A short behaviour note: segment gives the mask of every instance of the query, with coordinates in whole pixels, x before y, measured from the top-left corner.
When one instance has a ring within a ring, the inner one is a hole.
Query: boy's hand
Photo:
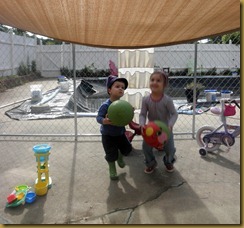
[[[108,114],[106,114],[105,118],[103,120],[103,124],[105,125],[109,125],[110,124],[111,126],[112,123],[110,119],[108,118]]]

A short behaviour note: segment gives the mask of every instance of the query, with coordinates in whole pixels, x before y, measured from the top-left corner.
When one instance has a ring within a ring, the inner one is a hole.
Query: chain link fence
[[[209,111],[210,107],[220,106],[221,90],[231,91],[229,95],[234,99],[240,99],[240,42],[239,38],[223,43],[220,38],[208,39],[208,43],[192,43],[141,50],[122,51],[115,49],[96,48],[64,43],[45,45],[37,39],[0,32],[0,144],[2,161],[1,166],[1,204],[6,205],[6,198],[16,185],[25,184],[34,188],[38,174],[36,158],[32,147],[43,142],[51,146],[48,164],[48,174],[52,181],[52,186],[47,196],[41,197],[33,205],[23,205],[15,210],[2,208],[0,219],[7,223],[5,218],[23,224],[31,223],[40,224],[54,220],[51,211],[57,211],[60,205],[63,209],[63,214],[58,213],[55,221],[67,223],[89,222],[98,217],[96,211],[110,214],[117,206],[117,197],[121,201],[129,195],[137,200],[120,208],[131,208],[158,195],[158,189],[162,189],[162,183],[167,183],[166,187],[176,186],[175,183],[186,183],[186,196],[195,196],[194,201],[198,200],[205,209],[201,196],[205,193],[210,200],[219,195],[219,188],[238,196],[240,167],[239,138],[231,153],[221,153],[211,154],[209,159],[201,159],[196,141],[192,139],[199,128],[205,125],[217,126],[221,123],[220,118]],[[159,165],[155,176],[149,182],[143,171],[145,167],[141,144],[142,136],[136,136],[132,143],[134,149],[129,156],[125,158],[126,168],[117,170],[121,180],[114,185],[110,180],[100,136],[100,126],[96,121],[96,112],[102,102],[108,98],[106,87],[106,77],[111,74],[124,74],[130,82],[130,87],[123,98],[132,103],[136,107],[134,119],[137,123],[142,95],[149,93],[148,79],[153,69],[163,69],[169,73],[169,85],[166,91],[173,99],[179,114],[174,129],[178,161],[175,167],[177,171],[175,176],[169,176],[164,169],[162,161],[164,151],[156,152],[155,156]],[[200,90],[199,95],[196,99],[196,90],[193,96],[193,101],[185,95],[186,87],[190,87],[194,81]],[[238,109],[236,115],[226,119],[230,123],[240,125],[240,113]],[[231,194],[230,199],[235,206],[232,214],[239,214],[238,197],[233,201]],[[148,184],[148,189],[155,189],[149,194],[145,192],[145,201],[139,190]],[[208,98],[213,93],[216,97],[216,102]],[[217,184],[212,186],[209,192],[209,182]],[[132,66],[136,67],[134,69],[120,70]],[[238,221],[238,216],[229,222]],[[206,92],[206,91],[213,90],[217,92]],[[214,217],[214,221],[220,221]]]
[[[38,44],[36,39],[0,32],[0,135],[1,139],[30,139],[34,137],[40,137],[44,139],[63,140],[78,138],[87,140],[100,136],[99,125],[95,120],[96,112],[103,101],[108,98],[105,85],[107,76],[113,71],[119,70],[119,50],[115,49],[96,48],[63,43],[58,45],[48,45]],[[176,138],[194,137],[196,130],[206,124],[215,126],[220,121],[218,117],[209,112],[210,107],[219,105],[219,100],[225,91],[230,94],[231,99],[240,99],[240,36],[231,37],[231,33],[220,37],[206,39],[206,43],[201,42],[154,48],[150,56],[143,59],[140,54],[133,57],[138,63],[136,73],[140,83],[145,81],[139,70],[146,68],[149,61],[153,69],[163,69],[169,73],[169,84],[166,93],[172,97],[179,114],[174,130]],[[134,95],[128,97],[139,105],[135,113],[135,121],[137,121],[142,95],[148,92],[148,83],[137,89],[144,92],[139,95],[134,90]],[[232,123],[240,124],[240,116],[239,111],[236,116],[227,119]],[[192,98],[187,97],[185,89],[196,88]],[[142,50],[130,50],[135,53]],[[139,64],[143,62],[143,67]],[[129,57],[126,61],[130,61]]]

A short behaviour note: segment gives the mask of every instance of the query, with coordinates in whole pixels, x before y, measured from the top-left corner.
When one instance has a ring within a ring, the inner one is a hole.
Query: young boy
[[[173,103],[172,98],[165,94],[164,90],[168,83],[168,79],[166,73],[157,71],[151,74],[149,84],[151,91],[150,95],[143,97],[141,111],[139,117],[139,123],[141,127],[145,126],[148,117],[148,121],[152,121],[159,120],[165,123],[168,127],[170,131],[170,135],[168,140],[163,149],[166,154],[163,158],[163,161],[167,172],[173,172],[174,168],[173,164],[175,161],[175,149],[172,129],[178,117],[178,114]],[[144,172],[148,174],[152,173],[155,169],[157,165],[153,152],[153,148],[143,141],[143,152],[144,152],[146,168]]]
[[[109,167],[109,172],[111,180],[116,180],[118,179],[115,162],[116,160],[120,168],[124,168],[125,164],[123,160],[123,155],[125,156],[129,154],[132,149],[132,145],[128,140],[125,134],[125,127],[115,126],[108,117],[107,114],[108,109],[112,102],[120,99],[124,95],[124,91],[128,86],[128,81],[124,78],[120,78],[116,76],[109,76],[107,80],[107,91],[109,95],[109,99],[108,99],[99,107],[98,114],[96,118],[97,122],[101,124],[100,131],[102,135],[102,142],[105,153],[105,159],[108,163]]]

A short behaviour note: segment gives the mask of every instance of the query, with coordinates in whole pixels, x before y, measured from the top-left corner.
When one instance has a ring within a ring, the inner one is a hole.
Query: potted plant
[[[191,82],[187,84],[186,84],[185,88],[183,89],[185,89],[185,93],[187,100],[188,103],[192,103],[193,101],[193,96],[194,98],[193,92],[194,94],[194,88],[196,88],[196,102],[200,94],[201,90],[202,90],[206,87],[201,83],[197,82],[198,83]]]

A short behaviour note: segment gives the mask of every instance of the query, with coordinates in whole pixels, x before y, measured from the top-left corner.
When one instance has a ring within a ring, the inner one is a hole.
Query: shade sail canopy
[[[212,36],[235,31],[240,29],[240,0],[50,0],[0,0],[0,23],[27,31],[56,39],[85,45],[114,48],[139,48],[169,45],[174,44],[197,40]]]

